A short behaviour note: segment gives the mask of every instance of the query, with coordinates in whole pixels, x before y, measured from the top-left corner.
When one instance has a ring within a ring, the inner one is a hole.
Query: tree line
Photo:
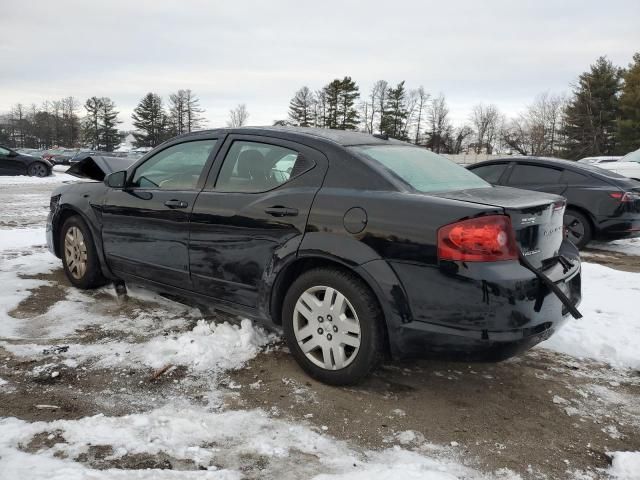
[[[597,155],[619,155],[640,148],[640,53],[636,53],[627,68],[616,67],[605,57],[601,57],[586,71],[580,75],[569,96],[542,93],[515,118],[508,118],[494,105],[481,103],[474,106],[467,119],[462,125],[454,126],[450,118],[446,99],[443,94],[431,95],[421,86],[415,89],[406,88],[404,80],[394,85],[385,80],[376,81],[367,95],[361,95],[359,87],[351,77],[333,80],[315,92],[305,85],[295,93],[289,104],[288,119],[274,122],[279,125],[342,129],[378,133],[426,147],[438,153],[492,153],[497,151],[540,156],[557,156],[574,159]]]
[[[113,151],[121,143],[124,132],[118,131],[118,125],[122,122],[118,119],[119,113],[113,100],[107,97],[92,96],[82,104],[74,97],[68,97],[55,101],[45,101],[41,106],[33,105],[26,107],[20,103],[16,104],[4,118],[0,118],[0,143],[16,148],[49,148],[55,146],[73,147],[82,145],[96,150]],[[132,119],[135,129],[133,133],[135,146],[153,147],[174,136],[200,129],[204,126],[204,110],[200,107],[198,98],[190,89],[182,89],[169,95],[168,107],[164,107],[163,100],[159,95],[150,92],[144,96],[134,110]]]
[[[363,131],[382,134],[428,148],[438,153],[481,153],[508,152],[525,155],[556,156],[574,159],[597,155],[619,155],[640,148],[640,53],[636,53],[627,68],[618,67],[605,57],[598,58],[577,80],[568,96],[548,93],[539,94],[519,115],[508,119],[494,104],[479,103],[472,108],[467,120],[458,125],[453,124],[444,94],[431,95],[423,87],[409,88],[404,81],[395,84],[379,79],[365,95],[351,77],[336,78],[317,90],[304,86],[295,93],[289,104],[288,117],[273,124]],[[111,152],[122,141],[122,132],[118,132],[118,112],[115,103],[109,97],[91,97],[82,104],[72,96],[60,100],[44,102],[41,106],[16,104],[6,116],[0,118],[0,143],[15,147],[48,148],[55,145],[74,146],[82,145]],[[141,100],[132,113],[134,146],[153,147],[176,135],[200,129],[204,126],[204,111],[197,96],[190,89],[182,89],[169,95],[166,107],[161,96],[150,91]],[[228,127],[244,126],[250,116],[245,104],[241,104],[229,111]]]

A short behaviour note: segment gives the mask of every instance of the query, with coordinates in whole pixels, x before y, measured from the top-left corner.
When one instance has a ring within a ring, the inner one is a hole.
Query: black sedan
[[[44,159],[19,153],[7,147],[0,146],[0,175],[27,175],[41,177],[45,177],[51,175],[53,167],[51,163]]]
[[[610,240],[636,236],[640,235],[640,183],[596,166],[553,158],[533,157],[509,157],[478,163],[467,168],[494,185],[501,185],[561,195],[568,199],[564,222],[570,239],[578,248],[583,248],[591,239]]]
[[[360,133],[304,128],[242,128],[204,131],[180,136],[163,144],[123,171],[124,158],[91,157],[73,165],[68,173],[97,180],[61,186],[53,192],[47,230],[49,249],[61,258],[69,282],[80,288],[93,288],[111,281],[121,293],[127,282],[138,282],[160,291],[213,304],[216,308],[281,326],[293,356],[310,375],[330,384],[349,384],[363,379],[389,352],[392,357],[458,353],[472,358],[505,359],[549,337],[571,315],[579,317],[576,306],[581,296],[581,269],[578,251],[563,235],[564,198],[553,195],[493,186],[444,157],[405,143]]]

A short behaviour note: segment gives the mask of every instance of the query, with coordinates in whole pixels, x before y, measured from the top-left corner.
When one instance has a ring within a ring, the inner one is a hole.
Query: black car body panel
[[[580,260],[576,249],[556,230],[555,205],[564,203],[561,197],[498,187],[427,194],[417,192],[353,154],[347,147],[354,145],[407,145],[401,142],[350,132],[288,128],[244,128],[203,131],[175,138],[151,151],[127,169],[127,179],[134,179],[145,163],[189,142],[214,143],[198,178],[190,189],[167,189],[134,187],[109,188],[104,181],[61,186],[53,193],[47,231],[49,248],[60,257],[59,233],[62,222],[70,215],[80,214],[92,230],[104,273],[109,279],[141,282],[157,290],[194,298],[226,311],[280,324],[283,297],[289,283],[308,267],[330,265],[349,270],[360,276],[375,294],[384,313],[390,351],[396,357],[462,351],[492,358],[505,358],[548,337],[569,315],[560,300],[517,260],[483,263],[441,260],[438,256],[438,229],[445,224],[491,215],[511,215],[515,232],[528,232],[518,237],[524,253],[553,282],[561,287],[576,305],[580,300]],[[291,172],[288,182],[254,192],[230,191],[219,186],[224,176],[222,164],[235,142],[255,142],[296,152],[303,168]],[[96,157],[74,165],[72,173],[97,179],[117,168],[111,159]],[[524,216],[534,219],[520,224]]]
[[[609,194],[617,192],[635,192],[640,196],[640,182],[625,177],[592,165],[552,158],[536,157],[507,157],[470,165],[466,167],[494,185],[501,185],[561,195],[567,199],[567,208],[573,208],[587,214],[594,228],[595,237],[599,239],[614,239],[640,236],[640,197],[636,201],[621,203]],[[534,176],[518,175],[516,169],[523,167],[528,168],[545,169],[549,174],[543,173],[539,182]]]
[[[41,158],[29,155],[19,153],[7,147],[0,145],[0,175],[27,175],[29,171],[29,167],[34,164],[38,163],[45,166],[47,170],[47,175],[51,175],[53,167],[51,163]]]
[[[73,163],[71,167],[65,173],[81,178],[86,178],[97,181],[103,181],[106,176],[116,171],[125,170],[135,162],[127,158],[92,155],[83,158]]]

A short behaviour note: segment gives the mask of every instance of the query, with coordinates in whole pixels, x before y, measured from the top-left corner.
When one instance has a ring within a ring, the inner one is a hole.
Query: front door
[[[276,263],[288,255],[295,255],[303,237],[309,212],[315,195],[322,183],[327,167],[327,158],[318,151],[296,143],[260,136],[230,135],[223,146],[215,166],[204,190],[198,196],[192,214],[189,252],[191,276],[195,290],[226,302],[256,308],[261,285],[268,272],[277,267]]]
[[[107,193],[102,209],[102,236],[106,261],[115,272],[122,272],[153,281],[183,288],[190,288],[188,249],[188,222],[198,192],[202,187],[208,166],[214,155],[216,139],[188,141],[170,145],[149,158],[130,172],[126,189],[112,189]]]

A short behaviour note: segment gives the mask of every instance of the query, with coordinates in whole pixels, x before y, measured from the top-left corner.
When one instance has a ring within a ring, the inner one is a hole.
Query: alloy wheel
[[[295,305],[293,316],[293,327],[295,338],[301,350],[310,361],[321,368],[329,370],[339,370],[345,368],[355,360],[361,343],[361,332],[360,323],[356,312],[349,300],[340,292],[333,288],[325,286],[314,286],[302,293]]]
[[[564,224],[567,229],[568,237],[571,242],[575,244],[579,244],[583,238],[585,234],[585,227],[581,220],[574,216],[570,213],[565,213],[564,220]]]
[[[30,168],[30,175],[33,176],[39,177],[43,177],[47,176],[48,172],[46,167],[43,164],[39,163],[34,163]]]
[[[81,279],[85,274],[87,267],[87,250],[83,234],[79,228],[75,226],[71,226],[67,231],[64,241],[65,259],[68,270],[74,278]]]

